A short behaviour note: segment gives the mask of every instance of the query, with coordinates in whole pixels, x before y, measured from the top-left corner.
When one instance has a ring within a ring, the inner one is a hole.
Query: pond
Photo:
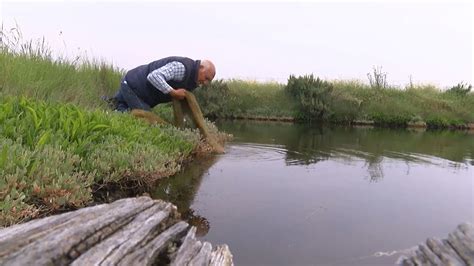
[[[473,205],[474,185],[474,134],[460,131],[418,131],[386,129],[331,127],[277,123],[263,123],[239,121],[224,121],[217,124],[220,129],[234,135],[234,140],[226,146],[226,154],[197,160],[179,174],[162,182],[154,192],[154,196],[172,201],[187,218],[190,223],[197,226],[200,237],[213,243],[225,243],[230,246],[236,265],[299,265],[303,264],[332,265],[378,265],[393,264],[400,254],[430,237],[445,237],[461,222],[474,222]]]

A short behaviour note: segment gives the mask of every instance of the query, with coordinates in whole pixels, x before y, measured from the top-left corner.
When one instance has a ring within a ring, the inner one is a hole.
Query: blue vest
[[[171,56],[173,57],[168,57],[149,63],[149,64],[140,66],[128,71],[125,77],[125,79],[130,87],[137,95],[140,98],[152,108],[160,103],[170,102],[172,99],[169,94],[164,94],[150,83],[147,78],[148,74],[157,69],[171,62],[176,61],[181,62],[185,67],[185,74],[182,82],[170,81],[166,82],[175,89],[179,88],[183,88],[189,91],[193,91],[197,86],[197,77],[200,64],[200,60],[194,60],[185,57]]]

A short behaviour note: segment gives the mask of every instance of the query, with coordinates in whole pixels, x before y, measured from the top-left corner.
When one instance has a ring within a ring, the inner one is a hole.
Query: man
[[[121,82],[119,91],[115,96],[116,106],[116,110],[123,112],[134,109],[139,109],[148,111],[158,104],[172,101],[173,98],[179,100],[184,99],[186,91],[193,91],[197,86],[206,85],[215,77],[215,66],[210,60],[195,60],[185,57],[171,56],[138,67],[128,71]]]

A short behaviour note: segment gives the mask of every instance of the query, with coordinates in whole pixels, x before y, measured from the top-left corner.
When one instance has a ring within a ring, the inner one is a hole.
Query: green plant
[[[467,95],[471,90],[472,89],[472,85],[470,84],[466,84],[462,82],[461,82],[454,86],[450,88],[450,89],[446,91],[446,93],[450,93],[458,95],[463,96]]]
[[[73,60],[60,56],[54,57],[52,52],[45,39],[25,41],[17,27],[8,31],[1,28],[0,33],[0,92],[7,95],[28,96],[43,100],[69,102],[88,107],[102,107],[106,105],[98,99],[103,95],[112,95],[117,89],[124,71],[117,68],[103,61],[88,58],[84,55],[79,55]]]
[[[333,85],[326,81],[316,78],[312,74],[300,77],[290,76],[285,90],[299,102],[300,108],[298,115],[299,119],[311,121],[314,120],[319,121],[326,120],[331,114],[330,104],[332,100]]]
[[[0,221],[3,225],[34,217],[42,210],[50,212],[69,206],[78,207],[83,206],[92,199],[91,188],[94,184],[121,183],[132,181],[150,184],[163,177],[172,175],[180,169],[181,164],[198,146],[201,136],[195,131],[187,130],[183,131],[170,126],[152,126],[127,114],[114,113],[98,110],[89,111],[71,104],[48,103],[24,97],[0,97],[0,172],[0,195],[2,210]]]
[[[196,98],[200,105],[205,107],[203,110],[204,114],[209,117],[217,117],[224,114],[226,109],[227,102],[226,101],[229,97],[230,90],[227,84],[222,80],[215,80],[209,84],[201,87],[195,91]]]

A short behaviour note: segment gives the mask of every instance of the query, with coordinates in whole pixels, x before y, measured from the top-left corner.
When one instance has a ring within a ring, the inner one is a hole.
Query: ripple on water
[[[242,159],[258,161],[273,161],[282,160],[286,155],[289,151],[286,150],[285,146],[281,145],[262,144],[248,143],[235,143],[228,145],[226,155],[230,161],[241,161]]]
[[[393,151],[383,151],[379,154],[348,148],[338,148],[322,150],[308,148],[297,151],[287,149],[286,145],[266,144],[259,144],[247,142],[231,143],[227,148],[227,159],[233,161],[250,160],[260,162],[285,160],[288,165],[307,165],[321,161],[330,159],[347,163],[365,161],[372,161],[376,160],[380,162],[385,160],[385,163],[396,162],[407,162],[419,164],[438,166],[444,168],[466,168],[469,164],[473,165],[473,159],[467,158],[462,162],[458,162],[442,158],[432,155],[425,154]]]

